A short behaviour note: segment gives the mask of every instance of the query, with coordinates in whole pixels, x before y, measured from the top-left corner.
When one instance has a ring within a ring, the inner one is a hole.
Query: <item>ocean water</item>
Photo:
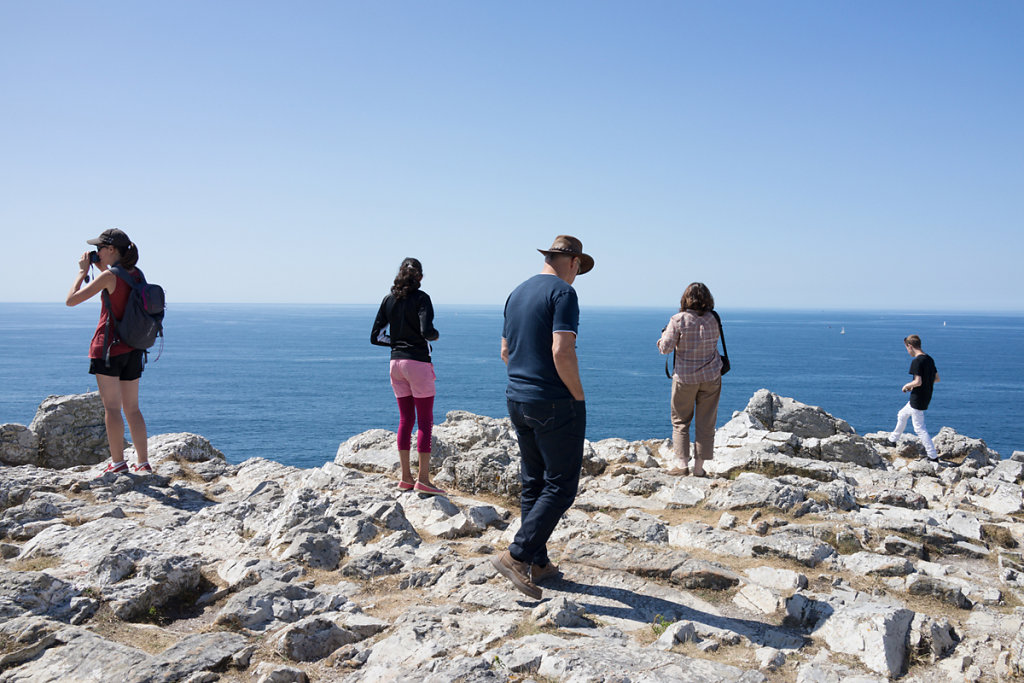
[[[151,434],[185,431],[203,434],[234,463],[255,455],[306,468],[332,460],[340,442],[370,428],[396,429],[397,410],[388,380],[388,350],[368,344],[376,306],[236,305],[171,304],[165,323],[166,343],[159,361],[151,362],[142,378],[142,406]],[[935,358],[941,378],[926,418],[932,435],[945,425],[981,439],[1005,456],[1024,447],[1024,423],[1019,419],[1024,398],[1024,316],[963,314],[922,315],[860,312],[752,311],[723,309],[722,313],[733,370],[724,378],[718,423],[723,425],[760,387],[820,407],[847,421],[860,433],[891,429],[906,396],[900,392],[910,361],[900,340],[910,332],[921,335],[925,350]],[[588,406],[588,438],[620,437],[630,440],[669,437],[669,383],[655,342],[673,310],[582,307],[578,351]],[[30,423],[40,401],[49,395],[94,391],[94,378],[87,374],[87,348],[99,314],[98,301],[70,309],[58,304],[0,304],[0,422]],[[449,306],[435,302],[439,340],[433,344],[438,393],[434,421],[457,409],[498,417],[505,415],[505,372],[499,357],[502,307]]]

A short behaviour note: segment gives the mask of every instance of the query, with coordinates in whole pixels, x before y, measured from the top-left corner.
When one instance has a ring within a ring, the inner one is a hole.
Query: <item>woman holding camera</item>
[[[138,463],[132,468],[138,473],[153,473],[148,460],[146,423],[139,407],[139,382],[143,369],[143,352],[117,340],[115,321],[123,317],[132,287],[109,269],[118,265],[138,281],[139,277],[135,267],[139,256],[137,247],[122,230],[114,228],[106,230],[97,238],[86,242],[96,247],[96,251],[83,253],[78,264],[79,272],[66,299],[66,306],[75,306],[101,293],[105,293],[98,324],[90,345],[90,374],[95,375],[104,408],[106,430],[112,462],[104,469],[103,474],[128,471],[128,465],[124,460],[124,414],[138,457]],[[101,272],[92,282],[88,282],[90,268],[95,263]]]
[[[695,420],[695,453],[693,475],[704,478],[703,462],[712,459],[717,411],[720,396],[722,361],[717,349],[720,334],[717,319],[713,313],[714,299],[704,283],[696,282],[689,285],[681,298],[680,311],[673,315],[657,343],[662,355],[675,351],[675,357],[671,396],[671,417],[673,428],[673,451],[678,464],[668,472],[674,475],[690,475],[690,424]]]
[[[391,384],[398,403],[400,414],[397,437],[401,474],[398,488],[403,491],[414,490],[421,494],[444,495],[444,491],[434,486],[430,480],[431,437],[435,391],[435,375],[431,361],[429,342],[439,339],[439,334],[433,326],[433,309],[430,297],[420,289],[423,272],[421,263],[416,258],[405,258],[401,264],[390,292],[382,301],[371,331],[371,344],[391,347],[390,374]],[[414,422],[418,425],[416,444],[418,455],[418,477],[413,480],[410,463],[411,435]]]

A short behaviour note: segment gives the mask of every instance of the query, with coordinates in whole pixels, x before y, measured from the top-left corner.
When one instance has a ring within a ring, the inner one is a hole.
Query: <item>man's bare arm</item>
[[[555,367],[559,377],[576,400],[581,401],[585,400],[584,394],[579,374],[578,361],[575,348],[576,335],[571,332],[554,332],[552,350]]]

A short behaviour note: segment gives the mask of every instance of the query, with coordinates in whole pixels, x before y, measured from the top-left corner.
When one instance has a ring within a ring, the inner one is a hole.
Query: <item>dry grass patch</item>
[[[199,485],[205,485],[210,483],[205,479],[194,471],[188,461],[175,458],[175,462],[180,466],[181,470],[180,474],[176,474],[171,481],[184,481]]]
[[[7,654],[21,649],[24,645],[17,642],[8,636],[0,635],[0,657]]]
[[[431,598],[418,589],[412,588],[399,588],[403,577],[397,576],[386,576],[362,582],[362,590],[353,597],[363,608],[365,612],[377,618],[391,622],[406,613],[411,605],[418,606],[431,606],[448,604],[447,600],[436,600]]]
[[[61,564],[61,559],[55,556],[49,555],[43,555],[41,556],[19,560],[14,560],[10,562],[9,567],[12,571],[42,571],[46,569],[57,567]]]
[[[700,659],[720,664],[726,664],[744,670],[759,670],[754,654],[755,650],[747,644],[731,645],[722,645],[716,650],[712,652],[704,652],[699,649],[699,643],[688,642],[675,644],[670,651],[693,659]],[[797,668],[801,662],[793,660],[792,656],[787,653],[787,663],[781,668],[775,672],[760,671],[770,683],[792,683],[796,682]]]
[[[517,514],[519,510],[519,501],[518,496],[513,498],[500,495],[489,491],[483,490],[474,493],[466,492],[447,486],[446,491],[452,496],[472,499],[482,504],[492,505],[497,509],[507,511],[513,514]]]
[[[993,524],[983,523],[981,526],[983,540],[988,541],[1006,549],[1014,549],[1018,548],[1018,544],[1013,535],[1006,527],[998,524]]]
[[[82,525],[91,520],[84,518],[79,514],[76,513],[62,518],[61,522],[65,525],[71,527],[77,527]]]
[[[160,653],[180,640],[181,636],[156,625],[144,623],[126,622],[115,617],[108,605],[102,605],[89,623],[87,628],[102,637],[151,654]]]

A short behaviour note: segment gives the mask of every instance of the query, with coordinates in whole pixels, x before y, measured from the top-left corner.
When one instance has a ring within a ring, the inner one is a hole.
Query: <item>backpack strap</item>
[[[113,325],[114,315],[109,293],[104,287],[101,292],[102,301],[107,310],[107,321],[104,331],[104,339],[103,344],[105,364],[108,369],[110,366],[110,351],[114,342],[112,338],[111,331]]]
[[[134,279],[121,265],[114,265],[109,268],[109,270],[131,287],[134,289],[146,284],[147,282],[143,273],[139,268],[134,268],[139,278],[138,280]]]

